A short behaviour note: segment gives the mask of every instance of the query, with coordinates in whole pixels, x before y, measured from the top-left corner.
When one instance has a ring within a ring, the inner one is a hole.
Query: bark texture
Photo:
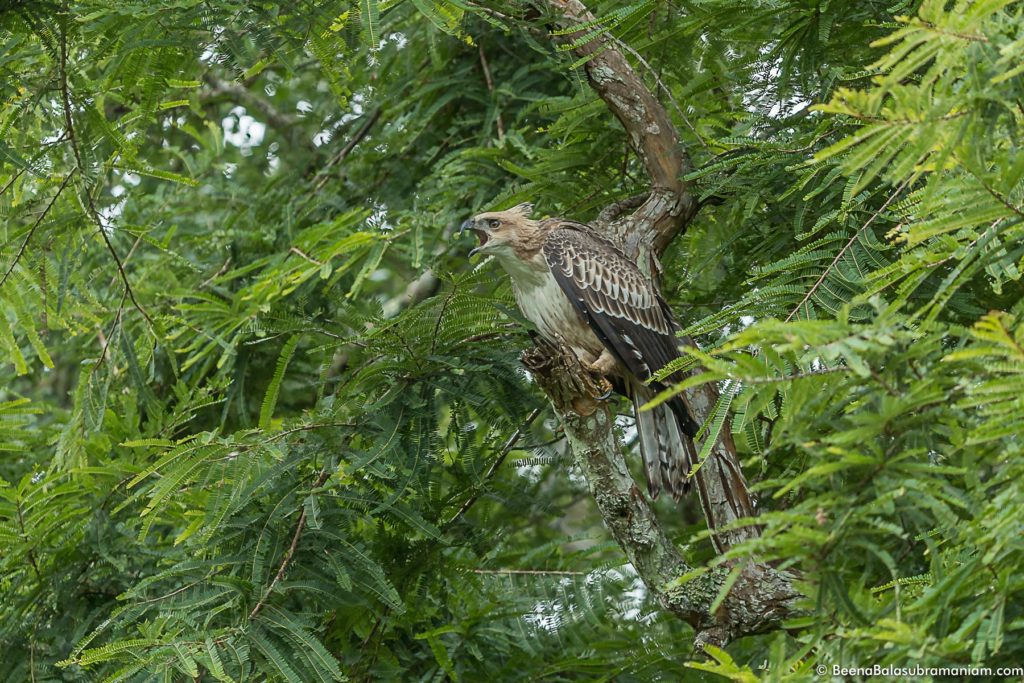
[[[616,437],[609,408],[591,397],[601,394],[573,354],[566,349],[538,348],[524,353],[523,360],[551,400],[565,430],[575,460],[581,468],[605,522],[651,592],[665,608],[693,625],[699,631],[695,643],[722,646],[739,636],[777,628],[785,618],[796,613],[797,594],[791,577],[753,559],[744,560],[729,593],[714,614],[709,611],[732,565],[671,589],[671,583],[691,569],[662,531],[653,510],[629,474]],[[584,67],[590,84],[622,125],[652,184],[649,194],[615,203],[602,211],[596,224],[609,232],[645,272],[656,278],[660,272],[658,257],[697,213],[699,205],[683,178],[691,165],[668,113],[623,56],[608,33],[573,49],[577,56],[589,58]],[[727,423],[696,477],[696,489],[716,547],[721,553],[738,543],[759,536],[757,524],[736,524],[756,516],[756,505],[744,478]],[[555,40],[572,42],[593,28],[595,18],[580,0],[541,0],[536,6],[560,30]],[[707,421],[719,398],[716,386],[707,383],[683,394],[692,415],[700,422]],[[584,31],[563,33],[574,26],[588,26]],[[695,344],[687,337],[682,343]]]
[[[607,403],[593,398],[600,390],[572,352],[565,348],[555,348],[540,340],[537,347],[523,353],[523,362],[549,397],[561,422],[575,462],[581,469],[604,521],[651,593],[665,609],[692,625],[696,631],[695,646],[711,644],[721,647],[737,637],[777,628],[785,618],[796,613],[799,595],[792,586],[792,577],[764,564],[750,560],[741,565],[740,574],[717,610],[710,610],[730,572],[725,566],[678,586],[673,585],[676,579],[693,570],[661,529],[652,505],[640,490],[629,472],[614,429],[614,417]]]

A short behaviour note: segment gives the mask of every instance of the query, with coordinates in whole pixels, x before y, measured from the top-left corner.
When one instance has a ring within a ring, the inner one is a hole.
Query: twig
[[[491,339],[506,337],[512,334],[515,329],[520,326],[516,323],[508,323],[498,327],[502,328],[500,330],[472,335],[459,341],[458,344],[469,344]]]
[[[964,250],[967,253],[976,246],[979,241],[998,225],[1003,219],[998,217],[983,233],[965,245]],[[955,257],[960,248],[958,248],[948,255],[938,261],[925,263],[923,267],[930,268],[935,268],[948,262]]]
[[[314,186],[314,193],[318,191],[324,186],[330,177],[325,172],[345,159],[370,131],[380,117],[382,110],[379,106],[368,117],[352,137],[335,156],[330,159],[321,170],[322,176]]]
[[[443,301],[433,330],[432,337],[430,354],[432,355],[436,352],[436,347],[439,337],[439,331],[448,307],[458,292],[458,282],[455,282],[450,291]]]
[[[970,167],[965,164],[954,154],[953,156],[961,166],[967,170],[969,174],[977,180],[986,191],[989,194],[1001,204],[1019,217],[1024,218],[1024,210],[1012,204],[1009,199],[1000,193],[986,182],[986,180],[979,175]]]
[[[59,75],[61,96],[66,129],[65,133],[70,144],[76,161],[77,169],[84,174],[85,169],[77,141],[72,112],[70,95],[67,76],[67,44],[66,17],[68,9],[65,2],[64,9],[65,16],[61,23],[61,27],[59,63]],[[103,225],[90,192],[86,187],[84,192],[87,209],[116,265],[119,274],[128,295],[134,306],[143,316],[152,327],[153,321],[137,299],[125,272],[122,260],[118,255]]]
[[[307,261],[322,268],[323,263],[311,257],[296,247],[293,246],[289,251],[298,255]]]
[[[490,69],[483,48],[482,43],[478,43],[478,47],[480,62],[485,78],[485,82],[489,93],[493,99],[494,91],[494,85]],[[501,112],[496,101],[494,103],[497,109],[496,123],[499,143],[503,141],[505,136],[505,131],[504,124]]]
[[[39,215],[29,230],[13,261],[3,276],[0,280],[0,287],[3,286],[26,251],[27,247],[35,232],[68,184],[77,169],[73,169],[65,178],[47,205]]]
[[[494,475],[505,459],[525,432],[542,411],[542,408],[535,408],[524,421],[506,441],[497,457],[488,468],[472,496],[466,500],[456,513],[444,524],[443,528],[447,529],[471,508],[480,497],[483,487]]]
[[[126,295],[126,291],[123,292],[112,324],[108,335],[104,335],[103,328],[99,326],[97,334],[102,346],[100,355],[97,361],[97,366],[102,364],[107,359],[110,340],[114,337],[114,332],[121,323]]]
[[[511,23],[516,20],[509,15],[487,7],[485,7],[474,2],[465,2],[474,11],[487,15],[500,22],[502,21]]]
[[[789,322],[804,305],[809,301],[811,297],[846,252],[860,236],[889,205],[899,195],[909,182],[908,178],[899,186],[859,229],[855,231],[853,235],[846,244],[842,247],[833,260],[795,308],[786,317],[785,322]]]
[[[543,570],[521,569],[496,569],[492,570],[486,569],[473,569],[472,573],[478,574],[511,575],[540,575],[569,576],[585,576],[587,572],[580,571],[558,570]]]
[[[216,272],[199,285],[199,289],[204,288],[209,285],[217,278],[226,272],[229,268],[232,260],[230,254],[222,265]]]
[[[885,380],[874,368],[869,368],[869,371],[873,379],[882,386],[889,395],[898,398],[901,394],[888,383]]]
[[[28,163],[14,173],[9,180],[0,190],[0,195],[3,195],[17,180],[24,172],[34,165],[39,158],[42,157],[51,146],[59,144],[65,141],[66,131],[56,139],[43,145],[41,149],[28,161]]]
[[[32,539],[25,526],[23,510],[20,496],[15,499],[17,518],[21,536],[28,542]],[[41,573],[33,548],[29,546],[26,554],[38,582],[42,586],[44,582]]]
[[[316,423],[303,425],[276,433],[266,438],[266,442],[274,441],[292,434],[305,431],[314,431],[320,429],[342,427],[354,428],[358,426],[354,423],[348,422],[334,422],[330,423]]]
[[[132,246],[124,257],[123,262],[126,265],[133,255],[143,240],[143,233],[140,233],[136,238],[136,239]],[[116,283],[117,277],[116,275],[111,278],[110,285],[112,287]]]
[[[137,602],[136,605],[142,605],[154,602],[161,601],[179,594],[188,590],[208,580],[211,575],[207,574],[203,578],[186,584],[165,594]]]
[[[297,546],[306,525],[307,514],[305,506],[303,507],[292,537],[290,546],[283,557],[277,572],[264,594],[257,603],[249,614],[249,619],[253,619],[260,613],[274,589],[286,572],[291,561],[294,556]],[[310,490],[315,490],[324,484],[330,475],[330,470],[324,466]]]

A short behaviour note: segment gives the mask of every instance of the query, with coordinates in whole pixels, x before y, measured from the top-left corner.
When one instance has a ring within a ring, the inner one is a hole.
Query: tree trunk
[[[742,635],[777,628],[783,619],[796,613],[797,596],[791,577],[753,559],[734,560],[685,584],[675,585],[675,580],[692,570],[663,533],[652,508],[628,472],[613,427],[613,417],[607,405],[591,398],[599,393],[572,352],[547,347],[524,352],[523,361],[547,393],[563,425],[574,459],[583,471],[605,523],[653,595],[664,607],[697,628],[697,646],[709,643],[721,646]],[[621,54],[609,32],[573,49],[579,58],[589,58],[585,66],[589,83],[624,127],[632,147],[642,161],[651,182],[651,193],[607,207],[597,221],[652,278],[659,276],[659,256],[675,236],[683,232],[700,207],[683,177],[691,165],[668,113]],[[721,552],[759,536],[758,525],[736,523],[756,517],[755,502],[746,484],[727,422],[697,474],[696,487],[715,547]],[[560,30],[586,24],[592,30],[595,18],[580,0],[547,0],[537,5]],[[686,391],[682,396],[696,421],[707,422],[719,398],[715,385],[705,384]],[[728,594],[713,615],[711,609],[728,574],[736,574]],[[555,40],[572,42],[586,33],[560,34]],[[687,336],[680,343],[695,345]]]

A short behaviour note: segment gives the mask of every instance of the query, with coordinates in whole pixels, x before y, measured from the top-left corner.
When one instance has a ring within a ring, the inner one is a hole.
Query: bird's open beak
[[[473,219],[468,219],[461,224],[459,232],[460,236],[465,230],[470,229],[475,233],[479,241],[479,244],[469,252],[469,256],[471,257],[479,251],[486,243],[488,239],[488,235],[486,231],[476,227],[476,221]]]

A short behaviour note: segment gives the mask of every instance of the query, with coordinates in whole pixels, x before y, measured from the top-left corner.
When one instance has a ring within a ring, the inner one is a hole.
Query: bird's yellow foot
[[[613,355],[605,349],[601,354],[594,362],[587,364],[587,368],[594,379],[595,391],[592,395],[598,400],[606,400],[612,394],[613,386],[607,378],[615,369],[617,362]]]
[[[617,365],[616,359],[608,350],[604,350],[598,358],[593,362],[588,364],[588,368],[591,372],[600,377],[604,377],[613,373]]]

